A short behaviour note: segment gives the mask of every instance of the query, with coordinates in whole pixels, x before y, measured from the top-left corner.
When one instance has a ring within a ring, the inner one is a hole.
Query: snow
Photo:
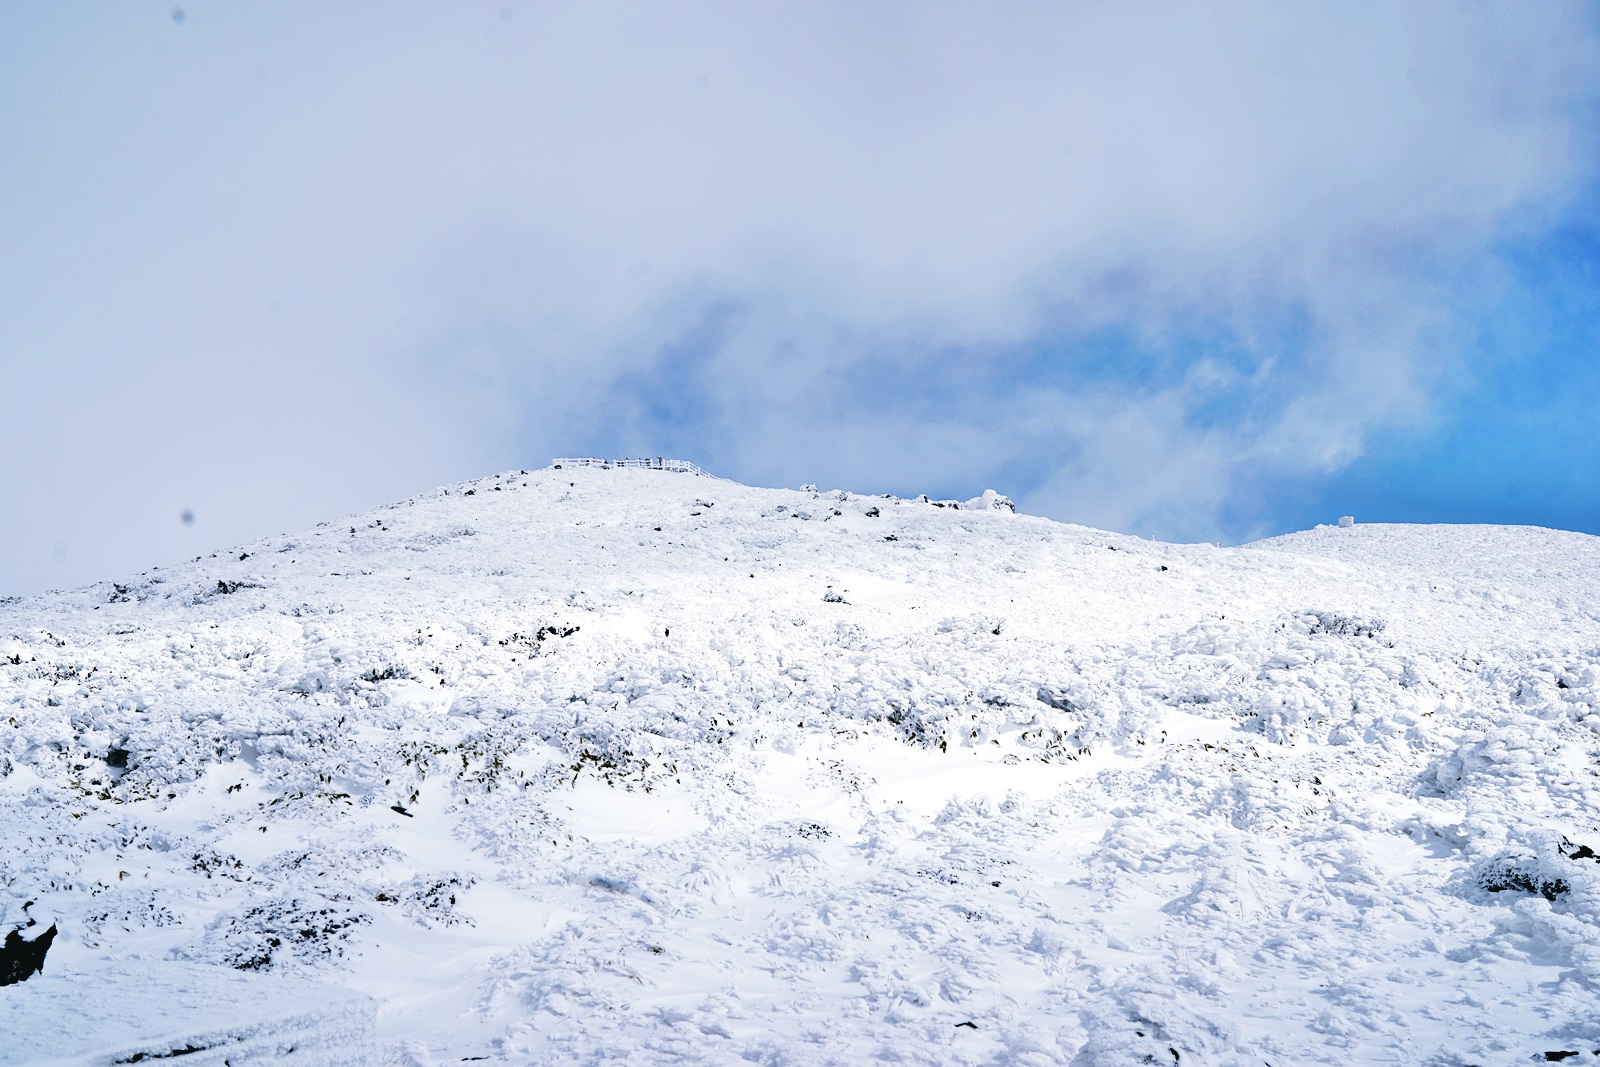
[[[39,981],[88,982],[107,967],[225,965],[255,978],[318,980],[374,997],[383,1062],[822,1064],[1458,1064],[1600,1059],[1600,780],[1600,538],[1518,527],[1329,526],[1235,549],[1161,544],[1020,515],[995,493],[964,503],[752,488],[686,473],[627,468],[509,472],[127,580],[0,604],[0,921],[56,921],[61,931]]]
[[[373,1005],[368,997],[321,983],[276,976],[260,976],[229,969],[172,963],[135,962],[36,978],[0,992],[0,1065],[7,1067],[103,1067],[183,1056],[184,1067],[244,1067],[255,1064],[289,1067],[360,1067],[373,1062]]]

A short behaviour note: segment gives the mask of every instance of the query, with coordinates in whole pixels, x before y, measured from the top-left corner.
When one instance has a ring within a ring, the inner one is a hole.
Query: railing
[[[637,468],[661,470],[686,473],[702,476],[709,476],[694,463],[683,460],[655,457],[657,458],[628,458],[618,459],[588,458],[557,458],[552,460],[551,465],[552,469],[561,469],[571,467],[624,468]]]

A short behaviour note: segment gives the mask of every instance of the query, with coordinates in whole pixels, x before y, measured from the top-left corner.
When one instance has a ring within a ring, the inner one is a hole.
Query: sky
[[[1600,533],[1600,9],[1567,3],[910,4],[239,2],[0,3],[0,595],[104,581],[504,469],[543,467],[554,456],[674,456],[745,483],[964,498],[994,487],[1034,514],[1174,541],[1239,542],[1335,520],[1527,523]]]

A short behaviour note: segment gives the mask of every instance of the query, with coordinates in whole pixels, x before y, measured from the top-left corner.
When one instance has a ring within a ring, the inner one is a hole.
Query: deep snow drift
[[[1014,514],[993,496],[964,505],[754,488],[692,475],[640,470],[548,470],[497,476],[115,584],[0,603],[0,920],[59,924],[46,976],[91,975],[108,961],[185,961],[319,978],[378,998],[378,1035],[390,1063],[561,1063],[1470,1064],[1600,1060],[1600,538],[1517,527],[1328,527],[1237,549],[1159,544]]]

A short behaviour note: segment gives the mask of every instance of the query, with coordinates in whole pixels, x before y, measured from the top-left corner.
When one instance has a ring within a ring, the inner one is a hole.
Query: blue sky
[[[1600,29],[1592,6],[1431,4],[1005,5],[434,3],[197,3],[0,7],[0,448],[10,461],[0,522],[0,594],[101,580],[391,500],[440,483],[572,454],[674,454],[750,483],[967,496],[993,486],[1037,514],[1169,539],[1235,542],[1355,515],[1362,521],[1521,522],[1600,532],[1597,327]]]
[[[1455,379],[1440,387],[1430,418],[1397,427],[1372,440],[1363,455],[1329,477],[1307,484],[1276,511],[1291,527],[1341,505],[1383,521],[1516,523],[1600,533],[1600,229],[1595,226],[1592,191],[1567,222],[1533,239],[1500,250],[1497,261],[1507,273],[1498,299],[1458,313],[1470,330]]]

